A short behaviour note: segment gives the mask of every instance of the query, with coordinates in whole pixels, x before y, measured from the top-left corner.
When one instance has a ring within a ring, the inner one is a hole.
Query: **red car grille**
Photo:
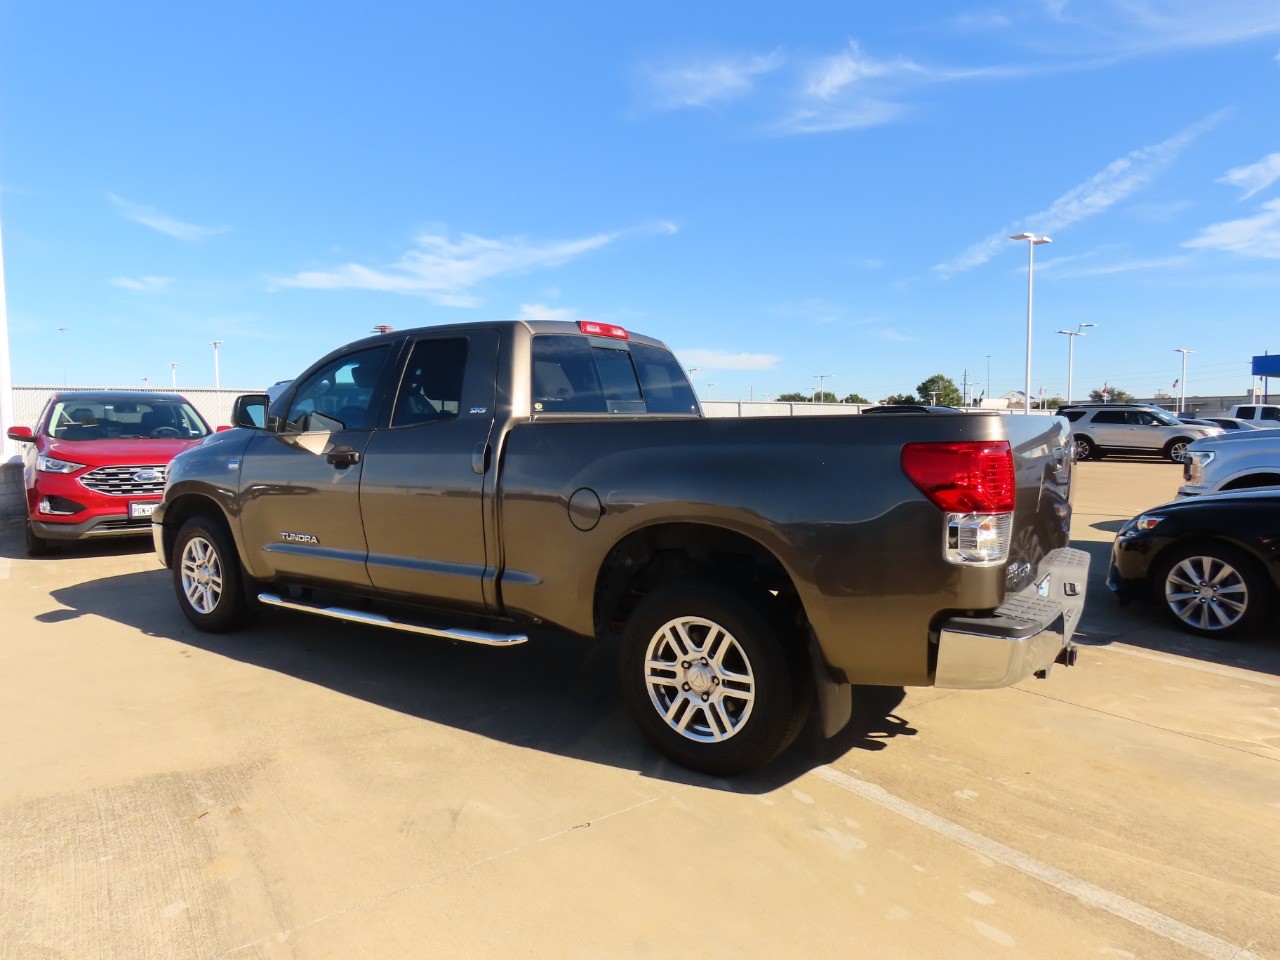
[[[79,478],[79,482],[86,488],[99,493],[116,496],[158,496],[163,492],[167,467],[163,465],[150,465],[148,466],[121,466],[101,467],[93,470]]]

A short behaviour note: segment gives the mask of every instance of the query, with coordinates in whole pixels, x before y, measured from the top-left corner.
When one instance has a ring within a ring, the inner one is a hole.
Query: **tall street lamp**
[[[1074,339],[1078,336],[1084,336],[1083,329],[1097,327],[1096,323],[1085,323],[1081,322],[1076,331],[1062,330],[1057,331],[1058,334],[1067,335],[1069,339],[1069,355],[1068,380],[1066,401],[1069,405],[1072,401],[1073,376]]]
[[[1024,413],[1029,415],[1031,408],[1031,381],[1033,310],[1033,276],[1034,250],[1035,246],[1053,242],[1048,236],[1039,237],[1031,233],[1024,232],[1010,237],[1013,241],[1028,241],[1027,323],[1026,342],[1026,363],[1024,397]]]
[[[176,390],[176,369],[179,363],[175,362],[170,362],[171,370],[172,387]]]
[[[709,402],[712,398],[712,394],[711,392],[715,385],[714,383],[709,382],[705,384],[707,392],[707,399]]]
[[[64,381],[64,386],[68,385],[67,372],[67,357],[66,334],[68,331],[68,327],[59,327],[58,330],[61,335],[60,340],[62,365],[62,369]]]
[[[814,378],[818,380],[818,389],[814,396],[813,402],[818,402],[818,397],[825,397],[823,386],[825,379],[831,378],[834,375],[814,375]]]
[[[216,340],[211,342],[213,350],[215,381],[215,390],[220,389],[219,355],[218,351],[220,346],[225,341]]]
[[[1179,352],[1182,356],[1182,363],[1181,376],[1179,381],[1180,385],[1180,397],[1178,405],[1178,412],[1185,413],[1186,384],[1186,373],[1187,355],[1196,352],[1192,350],[1183,348],[1174,348],[1174,352]]]

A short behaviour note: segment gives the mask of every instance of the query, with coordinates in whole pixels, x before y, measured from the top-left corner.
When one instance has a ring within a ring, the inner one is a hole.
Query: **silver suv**
[[[1219,426],[1187,424],[1159,407],[1137,404],[1112,403],[1108,404],[1075,404],[1060,408],[1058,414],[1071,422],[1076,460],[1098,459],[1108,452],[1136,452],[1153,453],[1175,462],[1182,462],[1188,444],[1197,439],[1221,435],[1225,432]]]

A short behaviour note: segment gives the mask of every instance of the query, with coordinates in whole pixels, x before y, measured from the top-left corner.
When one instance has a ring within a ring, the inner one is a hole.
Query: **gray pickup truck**
[[[184,614],[199,630],[238,629],[265,605],[465,642],[505,646],[550,629],[617,646],[621,694],[645,737],[676,763],[722,776],[749,770],[778,756],[812,715],[828,737],[848,723],[852,684],[986,688],[1010,685],[1074,659],[1070,641],[1084,601],[1088,555],[1068,548],[1070,434],[1060,418],[932,411],[823,417],[706,419],[679,363],[662,343],[604,323],[504,322],[420,328],[367,338],[323,357],[269,404],[265,395],[239,398],[232,428],[174,459],[152,533]]]

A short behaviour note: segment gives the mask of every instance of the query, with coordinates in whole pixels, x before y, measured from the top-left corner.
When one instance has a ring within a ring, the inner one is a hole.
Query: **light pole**
[[[1178,405],[1178,413],[1185,413],[1186,381],[1186,373],[1187,355],[1196,352],[1192,350],[1183,348],[1174,348],[1174,352],[1178,352],[1182,354],[1182,367],[1180,381],[1180,397]]]
[[[1026,232],[1009,237],[1013,240],[1028,242],[1027,322],[1026,345],[1026,362],[1024,400],[1024,413],[1029,415],[1031,408],[1031,391],[1032,338],[1033,320],[1033,278],[1034,250],[1035,246],[1052,242],[1050,237],[1038,237],[1031,233]]]
[[[176,390],[176,369],[179,363],[175,362],[170,362],[171,369],[171,373],[172,387]]]
[[[67,370],[67,355],[66,338],[65,334],[69,331],[67,327],[59,327],[58,330],[63,336],[60,337],[62,369],[64,380],[64,386],[68,385]]]
[[[220,389],[219,354],[218,352],[220,345],[225,341],[216,340],[211,342],[213,350],[215,381],[215,390]]]
[[[818,389],[814,396],[813,402],[818,402],[818,397],[825,397],[823,386],[825,379],[831,378],[834,375],[814,375],[814,378],[818,380]]]
[[[715,384],[709,382],[705,385],[707,392],[707,399],[709,402],[712,398],[711,392]]]
[[[1081,322],[1076,331],[1062,330],[1057,331],[1058,334],[1067,335],[1069,338],[1069,352],[1068,383],[1066,400],[1069,405],[1072,401],[1074,341],[1075,337],[1086,335],[1082,332],[1084,328],[1092,328],[1098,325],[1094,323],[1085,323]]]
[[[987,365],[987,373],[985,390],[983,396],[984,400],[988,398],[990,394],[991,372],[991,355],[986,355]]]

